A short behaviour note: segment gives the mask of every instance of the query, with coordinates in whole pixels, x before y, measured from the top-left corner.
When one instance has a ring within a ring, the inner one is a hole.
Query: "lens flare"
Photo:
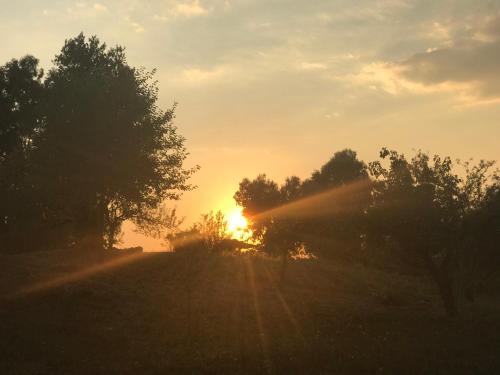
[[[247,240],[250,235],[248,225],[248,220],[243,216],[241,207],[236,207],[230,211],[225,215],[227,219],[227,230],[233,239],[243,240]]]

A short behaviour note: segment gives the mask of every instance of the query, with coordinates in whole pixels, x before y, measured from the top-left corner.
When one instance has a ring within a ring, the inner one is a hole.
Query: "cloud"
[[[195,0],[189,3],[180,3],[175,5],[174,12],[173,10],[174,15],[189,17],[197,16],[202,15],[208,12],[206,8],[205,8],[200,4],[199,0]]]
[[[500,40],[500,13],[488,16],[481,24],[481,25],[478,29],[474,35],[475,39],[480,40],[486,42],[492,42]]]
[[[98,3],[89,4],[85,2],[76,2],[73,6],[66,9],[66,13],[74,17],[95,17],[102,14],[107,13],[108,9],[104,4]]]
[[[95,10],[99,12],[103,12],[107,11],[107,7],[99,3],[94,3],[93,8]]]
[[[216,67],[218,68],[203,70],[205,69],[194,68],[190,68],[182,70],[182,76],[181,81],[191,84],[199,84],[216,81],[221,78],[225,75],[225,69],[221,67]]]
[[[303,62],[301,63],[300,63],[299,67],[301,70],[310,71],[321,70],[325,70],[329,67],[326,64],[318,62]]]
[[[185,1],[181,2],[177,2],[168,6],[168,10],[162,12],[153,16],[154,20],[162,22],[166,22],[176,18],[191,18],[208,14],[210,10],[202,5],[199,0],[194,0],[187,2]]]
[[[370,84],[387,92],[395,95],[404,92],[424,93],[451,92],[458,98],[471,104],[493,102],[500,101],[500,14],[486,19],[481,26],[469,33],[467,38],[457,38],[451,41],[449,46],[438,48],[430,48],[425,52],[417,53],[399,62],[380,62],[367,64],[356,75],[349,77],[354,81],[361,84]]]
[[[145,31],[144,27],[140,24],[136,22],[131,22],[130,25],[133,28],[134,32],[139,33],[143,33]]]
[[[411,9],[413,6],[412,2],[407,0],[374,0],[370,1],[362,1],[352,2],[352,6],[339,5],[341,6],[336,7],[335,12],[321,12],[316,15],[317,20],[324,24],[335,23],[341,21],[355,22],[358,21],[387,21],[391,19],[393,15],[402,10]]]
[[[484,99],[500,99],[500,41],[480,43],[465,47],[452,47],[445,49],[439,49],[426,53],[416,54],[399,64],[400,69],[400,76],[404,79],[427,86],[433,86],[451,83],[468,85],[472,95]]]
[[[127,24],[129,28],[131,28],[134,32],[139,34],[145,32],[145,29],[141,23],[140,23],[135,20],[131,19],[131,17],[127,15],[124,18],[125,23]]]

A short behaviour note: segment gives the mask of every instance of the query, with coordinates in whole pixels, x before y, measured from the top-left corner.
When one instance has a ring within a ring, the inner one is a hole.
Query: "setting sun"
[[[249,236],[248,223],[247,219],[243,216],[241,207],[237,207],[227,213],[227,228],[232,237],[233,238],[242,240],[246,240]]]

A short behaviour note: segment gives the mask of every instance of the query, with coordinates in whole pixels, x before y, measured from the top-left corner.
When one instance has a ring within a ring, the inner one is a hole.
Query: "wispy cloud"
[[[208,12],[208,10],[201,5],[199,0],[193,0],[195,1],[184,3],[180,3],[175,6],[173,13],[175,15],[189,17],[197,16],[202,15]]]
[[[190,68],[182,70],[182,75],[177,79],[186,83],[191,84],[203,84],[216,81],[220,79],[224,79],[224,75],[227,74],[227,70],[223,67],[217,67],[213,69]]]
[[[124,18],[125,23],[128,25],[128,28],[133,30],[134,32],[139,34],[145,32],[145,29],[142,24],[137,21],[133,19],[131,19],[131,17],[127,15]]]
[[[302,70],[308,71],[321,70],[325,70],[329,67],[325,64],[320,62],[303,62],[299,64],[299,68]]]
[[[193,0],[189,1],[178,2],[169,5],[167,10],[163,13],[154,15],[153,18],[158,21],[165,22],[172,19],[179,18],[189,18],[206,15],[211,10],[203,5],[199,0]]]
[[[94,3],[93,5],[93,9],[99,12],[103,12],[107,11],[107,7],[102,4],[98,3]]]
[[[84,2],[77,2],[72,6],[66,8],[66,13],[74,17],[95,17],[103,14],[109,11],[107,7],[101,3],[95,3],[91,4]]]

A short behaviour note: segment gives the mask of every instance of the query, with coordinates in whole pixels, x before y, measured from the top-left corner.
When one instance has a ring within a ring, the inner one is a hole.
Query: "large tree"
[[[110,247],[114,244],[122,222],[126,220],[139,220],[166,199],[178,199],[181,192],[191,188],[187,182],[194,169],[185,169],[183,165],[187,152],[184,146],[184,139],[173,124],[175,106],[165,111],[158,107],[158,89],[152,73],[128,65],[123,47],[108,48],[95,37],[87,38],[81,33],[75,38],[67,40],[43,82],[42,111],[38,116],[36,132],[28,138],[32,148],[27,175],[39,198],[36,203],[42,212],[38,219],[49,229],[64,235],[66,243],[72,242],[94,248]],[[36,72],[36,65],[31,70],[33,76]]]
[[[465,245],[470,238],[479,247],[478,228],[473,225],[481,222],[484,226],[490,219],[495,217],[491,210],[495,205],[496,184],[488,187],[488,171],[494,163],[483,161],[472,168],[467,168],[463,176],[457,174],[453,161],[448,157],[443,158],[437,155],[432,158],[420,151],[409,161],[403,154],[383,148],[380,154],[381,160],[370,163],[370,172],[377,180],[373,192],[373,201],[368,213],[370,224],[368,228],[368,237],[377,237],[384,240],[390,239],[398,244],[401,249],[409,252],[409,256],[417,255],[435,283],[448,315],[454,315],[458,312],[457,299],[460,273],[468,267],[463,261],[467,258],[471,261],[480,257],[480,251]],[[492,238],[494,231],[493,227],[485,227],[485,234]],[[387,167],[383,162],[384,158],[389,161]]]

